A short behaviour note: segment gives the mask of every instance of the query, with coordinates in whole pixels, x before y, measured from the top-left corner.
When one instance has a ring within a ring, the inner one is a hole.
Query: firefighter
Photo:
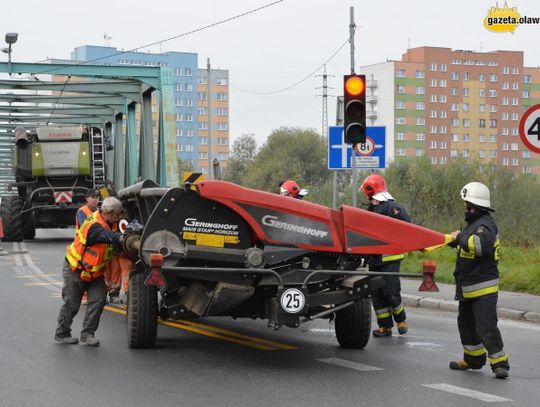
[[[371,333],[376,337],[385,337],[392,336],[393,321],[395,321],[400,335],[407,333],[406,313],[402,302],[400,281],[399,276],[384,276],[385,286],[372,294],[372,301],[377,319],[378,328]],[[369,201],[368,211],[388,216],[405,221],[410,223],[410,218],[404,206],[396,202],[387,189],[385,180],[381,175],[372,174],[365,179],[360,188]],[[390,254],[388,255],[376,255],[370,256],[369,266],[373,271],[399,273],[401,261],[405,256],[401,254]]]
[[[87,203],[77,210],[75,221],[75,234],[77,234],[79,228],[90,215],[97,209],[99,202],[100,197],[99,192],[95,189],[88,189],[85,196]],[[87,303],[87,293],[85,292],[82,299],[81,304],[86,305]]]
[[[496,378],[504,379],[508,377],[509,365],[508,356],[504,351],[502,338],[497,325],[498,320],[496,308],[498,297],[499,273],[497,264],[500,256],[498,230],[497,226],[491,214],[495,210],[491,208],[490,192],[487,186],[478,182],[470,182],[461,189],[461,197],[466,206],[465,218],[466,224],[463,230],[450,233],[455,239],[453,246],[457,248],[457,257],[454,275],[456,283],[456,298],[459,302],[457,323],[464,352],[463,359],[450,362],[449,368],[455,370],[481,369],[486,362],[486,357]]]
[[[308,190],[300,188],[296,182],[292,180],[286,180],[279,183],[280,195],[285,196],[290,196],[297,199],[302,199],[309,194]]]
[[[88,294],[89,300],[80,337],[80,341],[90,346],[98,346],[100,342],[95,335],[106,300],[106,289],[103,275],[105,267],[112,257],[115,246],[120,250],[123,239],[122,233],[118,232],[118,222],[123,214],[122,203],[115,198],[109,197],[104,199],[101,209],[94,212],[81,225],[72,243],[67,249],[62,271],[64,280],[62,291],[62,298],[64,302],[60,309],[55,336],[56,341],[63,344],[77,344],[79,339],[71,336],[71,325],[80,308],[82,296],[85,290]]]

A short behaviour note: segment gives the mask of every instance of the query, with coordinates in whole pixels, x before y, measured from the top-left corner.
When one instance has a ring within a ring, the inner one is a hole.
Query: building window
[[[522,168],[522,173],[529,174],[533,173],[532,172],[532,170],[531,166],[527,166],[525,164]]]
[[[180,123],[183,119],[183,117],[181,113],[176,113],[176,121],[180,121]]]
[[[507,97],[503,97],[501,103],[506,106],[509,105],[509,98]]]
[[[442,118],[447,118],[447,111],[445,110],[441,110],[439,113],[439,117]]]
[[[497,119],[490,119],[490,128],[496,128],[497,126]]]
[[[507,128],[502,128],[502,135],[504,136],[508,136],[509,134],[509,129]]]
[[[454,127],[459,127],[459,124],[460,122],[458,118],[452,118],[451,121],[451,126]]]
[[[479,126],[480,128],[484,128],[486,127],[486,123],[485,119],[479,119]]]
[[[463,134],[463,141],[464,143],[468,143],[470,140],[470,135],[468,134]]]
[[[439,144],[439,148],[444,150],[445,149],[447,148],[447,142],[445,141],[440,141]]]
[[[507,112],[503,112],[502,115],[502,120],[504,121],[508,121],[509,119],[509,113]]]
[[[464,113],[465,112],[469,112],[470,108],[470,107],[469,103],[463,103],[462,108]]]
[[[530,98],[531,98],[531,91],[529,90],[523,90],[522,93],[522,97],[527,99]]]
[[[208,159],[208,153],[206,152],[199,152],[199,159],[203,160]]]
[[[451,139],[452,142],[459,142],[459,135],[457,134],[452,134]]]
[[[417,70],[416,73],[416,78],[421,79],[425,78],[425,72],[422,70]]]
[[[431,79],[430,83],[430,87],[437,87],[437,80],[435,79]]]
[[[431,110],[430,113],[430,118],[437,118],[437,112],[435,110]]]
[[[207,130],[208,128],[208,123],[206,122],[198,122],[198,129]]]
[[[458,150],[456,149],[451,149],[450,151],[450,155],[453,159],[454,158],[458,156]]]
[[[519,83],[517,82],[512,82],[512,90],[519,90]]]
[[[511,143],[511,150],[513,151],[517,151],[518,149],[518,143]]]
[[[437,126],[435,125],[431,125],[430,128],[429,133],[432,134],[436,134],[437,130]]]
[[[420,148],[416,148],[415,156],[416,155],[418,157],[422,157],[424,154],[424,149]]]
[[[459,73],[455,72],[451,72],[451,80],[458,80],[459,78]]]
[[[532,83],[532,76],[530,75],[527,75],[523,76],[523,83]]]
[[[397,93],[402,94],[406,93],[405,92],[405,86],[403,85],[397,85]]]
[[[468,72],[464,72],[466,73],[463,73],[463,80],[465,81],[469,81],[470,79],[470,74]]]
[[[440,135],[441,134],[446,134],[447,132],[447,126],[443,125],[442,124],[439,128]]]
[[[431,164],[437,164],[437,157],[432,156],[431,159]]]
[[[519,131],[517,127],[513,128],[512,129],[512,136],[517,136],[519,135]]]
[[[509,66],[503,66],[503,74],[508,74],[510,73],[510,69]]]
[[[463,127],[467,128],[470,127],[470,119],[466,118],[464,118],[463,121]]]
[[[397,132],[399,133],[396,133],[396,140],[401,141],[405,140],[405,133],[401,132]]]
[[[439,157],[439,162],[442,166],[443,165],[447,164],[447,158],[446,156],[443,156]]]
[[[189,113],[185,114],[185,121],[190,122],[194,121],[193,120],[193,114]]]
[[[419,141],[424,141],[425,139],[425,137],[424,133],[416,133],[416,140]]]
[[[486,156],[485,150],[481,149],[479,151],[479,157],[481,158],[485,158]]]
[[[451,106],[450,110],[453,111],[459,111],[459,108],[457,103],[452,103]]]
[[[430,143],[430,149],[436,149],[437,147],[437,142],[435,140],[431,140]]]
[[[447,81],[445,79],[441,79],[440,81],[439,79],[439,87],[445,88],[446,86],[447,88]]]
[[[513,106],[517,106],[519,103],[519,102],[518,98],[514,97],[512,99],[512,104]]]
[[[433,71],[437,71],[437,64],[435,63],[431,63],[430,66],[430,71],[435,72]]]
[[[198,107],[198,115],[206,115],[208,114],[207,109],[206,107]]]
[[[463,88],[463,95],[464,97],[468,97],[469,95],[469,88]]]
[[[216,84],[219,86],[226,86],[228,83],[228,79],[224,77],[222,77],[217,79]]]
[[[497,82],[497,75],[493,73],[491,73],[490,76],[490,82]]]
[[[222,116],[227,116],[228,114],[228,109],[226,108],[217,108],[217,115]]]
[[[479,142],[481,143],[485,143],[486,138],[484,134],[480,134],[479,137]]]
[[[496,89],[489,89],[489,97],[495,98],[496,96],[497,98],[497,93]]]
[[[479,91],[479,97],[485,97],[486,94],[485,89],[486,88],[480,88]]]
[[[497,156],[497,150],[490,150],[490,158],[496,158]]]
[[[193,100],[194,99],[189,98],[187,99],[186,100],[186,106],[191,107],[194,105]]]
[[[192,76],[192,68],[185,68],[185,75],[188,76]]]
[[[519,68],[517,67],[512,67],[512,74],[514,75],[518,75],[519,73]]]
[[[228,144],[228,138],[224,137],[218,137],[218,143],[216,144],[223,146],[229,145]]]
[[[207,84],[207,77],[205,76],[200,76],[202,77],[198,77],[197,82],[197,84]]]
[[[402,125],[406,124],[406,120],[405,117],[396,117],[396,124],[401,125]]]
[[[479,81],[484,82],[485,82],[485,75],[484,73],[480,73],[479,76]]]
[[[439,95],[439,102],[444,103],[446,103],[447,99],[447,96],[443,94],[441,95]]]
[[[422,86],[417,86],[416,89],[416,94],[425,94],[425,88]]]
[[[178,67],[175,70],[175,75],[178,76],[182,76],[182,69]]]
[[[200,100],[207,100],[207,92],[197,92],[197,99]]]
[[[491,104],[490,107],[490,112],[497,112],[497,105],[493,104]]]
[[[181,98],[175,98],[175,106],[179,107],[183,105],[183,102]]]
[[[417,117],[416,120],[416,125],[421,126],[425,125],[425,119],[422,117]]]
[[[489,136],[489,142],[492,143],[496,143],[497,141],[496,136],[497,135],[493,134]]]
[[[228,153],[224,152],[218,152],[218,160],[228,160]]]
[[[485,104],[479,104],[479,112],[485,112]]]
[[[447,65],[445,64],[440,64],[440,71],[443,72],[447,72]]]
[[[506,157],[505,156],[502,160],[502,165],[504,166],[508,166],[509,164],[509,159]]]
[[[198,137],[199,141],[199,145],[207,145],[208,143],[208,137]]]
[[[194,146],[191,144],[186,144],[184,147],[185,151],[188,152],[193,152],[194,150]]]
[[[508,90],[510,89],[510,85],[509,82],[506,81],[502,83],[502,89],[504,90]]]
[[[525,159],[530,159],[531,157],[531,152],[529,151],[522,151],[522,158]]]
[[[517,166],[519,165],[519,161],[518,158],[512,158],[512,166]]]
[[[399,156],[405,156],[405,149],[401,148],[398,148],[396,151],[396,155]]]
[[[433,94],[431,94],[430,97],[430,102],[435,103],[437,102],[437,95]]]
[[[404,78],[406,76],[405,74],[405,70],[403,69],[398,69],[396,72],[396,77]]]
[[[465,157],[469,157],[469,149],[463,149],[462,152],[462,156]]]
[[[176,144],[176,151],[178,152],[182,152],[183,150],[183,145],[181,144]]]
[[[228,123],[226,123],[220,122],[218,125],[218,130],[224,131],[228,130]]]
[[[175,91],[182,91],[182,83],[175,83]]]
[[[401,109],[405,109],[405,101],[399,100],[397,101],[396,102],[396,109],[403,110]]]
[[[218,100],[223,101],[228,100],[228,95],[227,93],[219,92],[218,92],[216,97],[217,99]]]
[[[454,87],[452,88],[451,89],[451,95],[454,96],[458,96],[458,89]]]
[[[508,151],[509,149],[509,143],[502,143],[502,150],[504,151]]]
[[[186,91],[190,92],[193,91],[193,85],[191,84],[185,84]]]

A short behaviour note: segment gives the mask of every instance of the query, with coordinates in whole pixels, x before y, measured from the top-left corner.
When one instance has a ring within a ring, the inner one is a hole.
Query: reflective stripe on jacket
[[[77,232],[74,241],[67,249],[66,254],[66,258],[71,267],[72,271],[81,271],[87,276],[89,275],[91,280],[98,278],[103,274],[105,265],[110,261],[113,256],[113,248],[112,244],[101,243],[97,243],[90,246],[86,245],[89,231],[92,226],[96,224],[107,230],[118,230],[115,224],[112,229],[104,219],[99,210],[92,213],[81,226]]]
[[[79,220],[80,215],[79,217],[80,212],[84,213],[84,215],[85,219],[86,219],[91,216],[93,212],[92,209],[89,208],[87,204],[82,207],[78,209],[75,220],[75,233],[77,233],[80,227]]]

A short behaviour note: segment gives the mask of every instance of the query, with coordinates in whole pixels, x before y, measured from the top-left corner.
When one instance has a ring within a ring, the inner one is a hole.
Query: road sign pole
[[[354,7],[350,6],[350,11],[349,37],[350,47],[350,52],[351,74],[355,74],[355,66],[354,53],[355,47],[354,42],[355,28],[356,26],[354,20]],[[355,144],[352,147],[352,161],[351,165],[352,171],[352,206],[357,208],[357,180],[356,165],[356,161]]]

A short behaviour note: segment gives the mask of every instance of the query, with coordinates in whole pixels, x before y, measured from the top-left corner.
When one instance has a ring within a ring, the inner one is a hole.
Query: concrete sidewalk
[[[455,286],[450,284],[436,283],[440,290],[439,292],[435,292],[417,291],[422,281],[417,279],[409,279],[401,278],[403,304],[409,306],[443,310],[446,311],[457,312],[458,308],[458,301],[454,300]],[[510,292],[506,291],[500,291],[498,298],[498,316],[505,318],[540,323],[540,296]]]

